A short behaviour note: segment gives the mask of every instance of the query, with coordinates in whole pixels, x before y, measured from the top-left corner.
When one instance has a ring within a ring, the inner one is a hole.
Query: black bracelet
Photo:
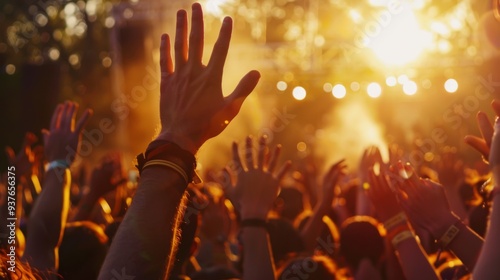
[[[189,179],[193,178],[195,167],[196,169],[196,158],[190,152],[186,151],[181,148],[176,144],[168,141],[161,140],[154,140],[150,145],[145,153],[146,154],[139,154],[136,159],[137,159],[137,165],[136,165],[141,175],[143,167],[147,161],[155,159],[168,159],[172,160],[173,158],[178,159],[174,162],[177,162],[183,168]]]
[[[263,219],[245,219],[240,222],[240,226],[241,228],[248,227],[260,227],[266,229],[266,231],[269,231],[269,225],[267,221]]]

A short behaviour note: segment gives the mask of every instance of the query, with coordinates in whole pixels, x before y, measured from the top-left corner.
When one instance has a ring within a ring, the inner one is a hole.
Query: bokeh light
[[[397,84],[397,80],[396,77],[392,76],[390,76],[386,78],[386,84],[391,87],[395,86]]]
[[[325,83],[323,86],[323,90],[326,92],[331,92],[333,88],[333,85],[330,83]]]
[[[403,85],[403,90],[404,94],[412,96],[411,95],[417,94],[416,93],[418,89],[418,88],[417,84],[413,81],[409,80],[410,81],[406,81]]]
[[[279,91],[284,91],[286,90],[288,85],[287,84],[286,82],[282,81],[278,81],[276,86]]]
[[[306,89],[300,86],[298,86],[294,88],[292,94],[295,99],[301,101],[299,100],[304,100],[307,94]]]
[[[8,64],[7,66],[6,64],[5,71],[8,75],[13,75],[15,72],[16,71],[16,67],[12,64]]]
[[[337,84],[333,87],[332,91],[332,95],[336,98],[341,99],[345,97],[347,92],[345,87],[341,84]]]
[[[367,92],[369,96],[373,98],[377,98],[380,97],[382,90],[381,86],[377,83],[375,82],[371,82],[367,87]]]
[[[449,93],[455,93],[458,89],[458,82],[454,79],[451,78],[447,80],[444,85],[445,90]]]

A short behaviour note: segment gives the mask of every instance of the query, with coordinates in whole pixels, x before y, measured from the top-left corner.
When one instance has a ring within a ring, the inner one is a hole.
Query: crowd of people
[[[188,16],[185,10],[178,11],[176,30],[172,52],[169,35],[161,36],[160,55],[161,79],[160,108],[161,130],[143,153],[137,156],[138,181],[135,185],[123,171],[121,153],[111,151],[87,177],[84,170],[69,169],[76,157],[67,155],[69,150],[78,151],[81,134],[93,112],[88,108],[77,118],[78,104],[68,101],[56,107],[48,130],[42,131],[43,147],[34,134],[27,133],[21,150],[16,153],[8,147],[9,169],[2,176],[1,193],[1,279],[204,279],[282,279],[286,280],[357,279],[417,280],[428,279],[500,279],[500,214],[499,187],[494,183],[500,180],[500,100],[491,102],[498,118],[493,125],[484,113],[477,114],[482,136],[466,136],[466,142],[478,151],[489,164],[491,179],[479,175],[464,165],[453,148],[445,148],[432,166],[412,166],[405,161],[405,153],[395,145],[388,146],[389,160],[384,160],[378,147],[369,147],[362,153],[359,168],[349,169],[343,160],[336,162],[320,177],[313,162],[304,163],[301,170],[291,170],[292,162],[280,160],[281,146],[270,147],[265,136],[227,144],[232,153],[232,163],[218,174],[200,177],[196,171],[196,152],[207,140],[220,134],[237,114],[245,99],[254,89],[260,78],[259,72],[251,71],[243,77],[232,93],[225,98],[220,87],[232,30],[232,19],[225,17],[208,65],[202,65],[204,37],[202,8],[198,3],[192,6],[191,30],[188,35]]]

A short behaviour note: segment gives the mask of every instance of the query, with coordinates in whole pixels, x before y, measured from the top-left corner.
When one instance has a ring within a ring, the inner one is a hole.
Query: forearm
[[[92,211],[99,198],[99,196],[88,193],[83,197],[78,206],[75,214],[71,217],[71,221],[80,221],[89,220],[92,213]]]
[[[71,177],[69,169],[54,168],[48,171],[45,177],[43,190],[36,201],[28,222],[28,233],[26,243],[26,249],[23,258],[29,261],[32,266],[41,270],[52,269],[57,269],[58,265],[57,256],[57,249],[60,244],[65,226],[69,207],[69,187],[71,183]]]
[[[446,247],[454,253],[471,272],[474,268],[483,244],[483,239],[463,223],[461,221],[457,216],[450,212],[449,216],[441,222],[442,226],[436,227],[436,229],[431,232],[434,237],[440,239],[447,233],[451,226],[455,226],[458,230],[457,234],[451,240]]]
[[[500,242],[497,240],[500,235],[500,195],[494,195],[493,201],[492,212],[490,216],[490,222],[488,230],[486,236],[483,248],[480,254],[478,259],[477,264],[473,271],[473,279],[497,279],[500,274],[500,266],[498,265],[498,261],[500,258]]]
[[[445,187],[445,191],[448,203],[449,203],[451,211],[453,212],[463,220],[465,220],[468,218],[468,214],[465,208],[465,206],[459,194],[455,189],[454,187]]]
[[[429,261],[425,253],[418,243],[414,237],[400,242],[396,247],[398,255],[402,270],[404,274],[408,280],[415,280],[426,279],[430,280],[435,279],[439,279],[438,275]]]
[[[327,214],[329,208],[321,203],[316,206],[312,216],[307,222],[300,234],[303,241],[305,249],[309,252],[313,252],[317,244],[316,240],[321,233],[322,226],[323,224],[322,220],[323,216]]]
[[[398,261],[398,259],[393,249],[391,242],[385,238],[384,245],[385,245],[386,255],[386,276],[387,280],[399,280],[406,279],[400,265]]]
[[[243,254],[243,280],[271,280],[275,278],[275,271],[268,236],[266,229],[259,227],[247,227],[242,230]]]
[[[165,276],[168,265],[168,255],[173,256],[176,248],[175,238],[177,231],[177,225],[180,214],[179,207],[182,207],[181,203],[186,185],[183,179],[173,170],[159,166],[151,166],[143,170],[138,188],[134,198],[114,239],[99,275],[99,279],[109,279],[113,277],[112,272],[125,268],[127,274],[140,279],[158,279]]]

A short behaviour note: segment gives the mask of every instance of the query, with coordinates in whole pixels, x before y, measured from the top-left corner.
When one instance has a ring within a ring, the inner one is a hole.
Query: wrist
[[[154,139],[157,140],[165,140],[174,143],[183,149],[195,155],[201,145],[202,144],[198,144],[191,138],[193,137],[188,137],[183,135],[170,132],[162,132]]]

